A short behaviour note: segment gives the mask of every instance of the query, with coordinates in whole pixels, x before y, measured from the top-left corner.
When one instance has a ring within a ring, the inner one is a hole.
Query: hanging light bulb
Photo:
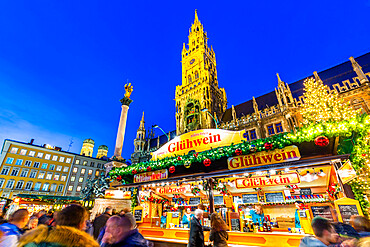
[[[309,171],[307,171],[306,175],[302,176],[305,177],[305,181],[310,182],[312,182],[314,180],[312,175],[311,175]]]
[[[273,169],[268,172],[272,175],[276,175],[276,170]]]
[[[262,174],[262,172],[261,171],[257,171],[256,174],[256,175],[261,176]]]
[[[247,173],[244,173],[244,176],[249,176],[249,173],[245,172]]]
[[[320,173],[319,171],[318,176],[323,177],[327,175],[323,172],[323,169],[320,169]]]
[[[229,187],[235,187],[235,185],[234,181],[229,181],[228,184]]]
[[[284,169],[285,172],[289,172],[289,168],[288,167]]]

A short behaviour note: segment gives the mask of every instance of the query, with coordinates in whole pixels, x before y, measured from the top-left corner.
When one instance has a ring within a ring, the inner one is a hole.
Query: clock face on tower
[[[194,57],[191,61],[190,59],[190,64],[193,64],[195,61]]]

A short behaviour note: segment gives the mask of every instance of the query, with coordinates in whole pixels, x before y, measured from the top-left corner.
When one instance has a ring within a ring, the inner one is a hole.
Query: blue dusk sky
[[[188,31],[194,19],[194,10],[198,8],[198,15],[209,37],[208,44],[213,46],[216,55],[219,85],[225,88],[228,100],[228,108],[271,91],[277,86],[277,71],[285,82],[290,83],[311,75],[313,71],[321,71],[346,61],[351,56],[357,57],[370,51],[370,27],[369,23],[370,1],[244,1],[124,1],[120,0],[100,1],[61,1],[43,0],[37,1],[0,1],[0,141],[11,139],[27,142],[32,138],[40,145],[47,143],[67,150],[72,137],[73,141],[70,151],[79,153],[83,139],[90,138],[95,140],[95,156],[98,146],[104,144],[109,147],[109,156],[113,155],[117,129],[121,108],[120,100],[124,93],[124,84],[128,81],[133,84],[132,103],[129,110],[123,153],[124,158],[129,158],[133,150],[133,143],[142,113],[145,110],[146,128],[156,123],[166,131],[175,130],[175,86],[181,84],[181,52],[183,43],[187,41]]]

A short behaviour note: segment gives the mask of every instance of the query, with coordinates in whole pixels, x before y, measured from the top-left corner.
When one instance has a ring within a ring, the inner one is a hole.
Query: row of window
[[[38,191],[42,190],[40,191],[49,191],[49,185],[50,187],[50,192],[56,192],[54,191],[60,192],[64,191],[63,190],[64,185],[61,184],[57,186],[57,184],[52,184],[51,187],[49,183],[44,183],[43,186],[41,182],[36,182],[34,186],[32,181],[29,181],[25,184],[23,180],[18,181],[15,187],[15,188],[14,187],[15,181],[14,179],[10,179],[6,182],[6,179],[0,178],[0,188],[3,188],[3,185],[6,183],[5,187],[7,189],[14,189],[20,190],[24,189],[25,190],[32,190],[32,186],[33,188],[33,190]]]
[[[267,125],[268,134],[270,135],[279,134],[277,133],[282,133],[283,131],[282,124],[280,123],[282,122],[278,123]]]
[[[80,192],[82,187],[81,186],[77,186],[76,191],[79,192]],[[73,186],[72,185],[68,187],[68,191],[72,191],[73,190]]]
[[[46,179],[50,180],[52,179],[56,181],[66,181],[67,176],[68,175],[64,174],[55,173],[53,178],[53,174],[52,172],[48,172],[40,171],[37,176],[37,170],[33,170],[30,172],[29,169],[27,169],[13,168],[9,174],[11,167],[4,166],[0,174],[1,175],[8,175],[13,176],[28,177],[28,173],[31,172],[30,173],[29,178],[36,178],[36,175],[39,180],[40,179]]]
[[[40,162],[36,162],[36,160],[33,164],[33,167],[36,168],[46,169],[53,170],[55,169],[55,165],[53,164],[42,163],[41,167],[40,164]],[[68,172],[69,168],[70,167],[64,166],[64,167],[60,165],[56,166],[56,171],[59,171]],[[15,159],[11,157],[7,157],[6,164],[13,164],[14,160]],[[23,163],[23,159],[17,159],[15,163],[15,165],[17,165],[21,166]],[[27,160],[24,162],[24,166],[31,167],[32,163],[32,161]]]
[[[82,165],[87,166],[88,162],[89,161],[84,160],[82,163]],[[90,167],[95,167],[95,162],[90,162]],[[103,168],[103,165],[99,163],[97,164],[97,168]],[[80,160],[78,159],[76,159],[75,164],[78,165],[80,164]]]
[[[51,154],[45,154],[45,156],[44,157],[44,153],[40,152],[37,153],[37,156],[34,155],[36,155],[36,151],[31,150],[28,152],[28,156],[34,157],[47,159],[48,160],[52,159],[52,161],[58,161],[58,157],[57,155],[53,155],[51,158]],[[60,156],[59,158],[59,162],[71,163],[72,158]],[[15,154],[17,154],[19,149],[20,148],[14,147],[12,147],[10,151],[10,153]],[[21,149],[19,153],[21,155],[27,155],[27,149]]]
[[[81,175],[82,173],[82,175],[86,173],[86,169],[84,168],[82,168],[80,172]],[[72,171],[73,173],[77,173],[78,171],[78,167],[74,167]],[[93,170],[91,169],[89,169],[87,174],[90,176],[93,174]],[[98,176],[99,175],[99,171],[96,171],[95,176]]]
[[[282,124],[280,123],[274,123],[276,124],[267,125],[268,134],[271,135],[272,135],[284,132],[283,131]],[[256,140],[257,138],[256,130],[254,129],[246,131],[245,136],[244,136],[247,140],[248,141]]]
[[[79,177],[78,182],[81,183],[84,181],[84,177]],[[76,177],[74,176],[71,177],[71,182],[74,182],[76,179]]]

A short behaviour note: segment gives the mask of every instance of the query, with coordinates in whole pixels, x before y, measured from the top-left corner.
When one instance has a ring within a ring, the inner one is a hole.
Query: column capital
[[[124,105],[128,106],[133,102],[131,101],[134,101],[129,98],[125,96],[125,97],[120,100],[121,104]]]

